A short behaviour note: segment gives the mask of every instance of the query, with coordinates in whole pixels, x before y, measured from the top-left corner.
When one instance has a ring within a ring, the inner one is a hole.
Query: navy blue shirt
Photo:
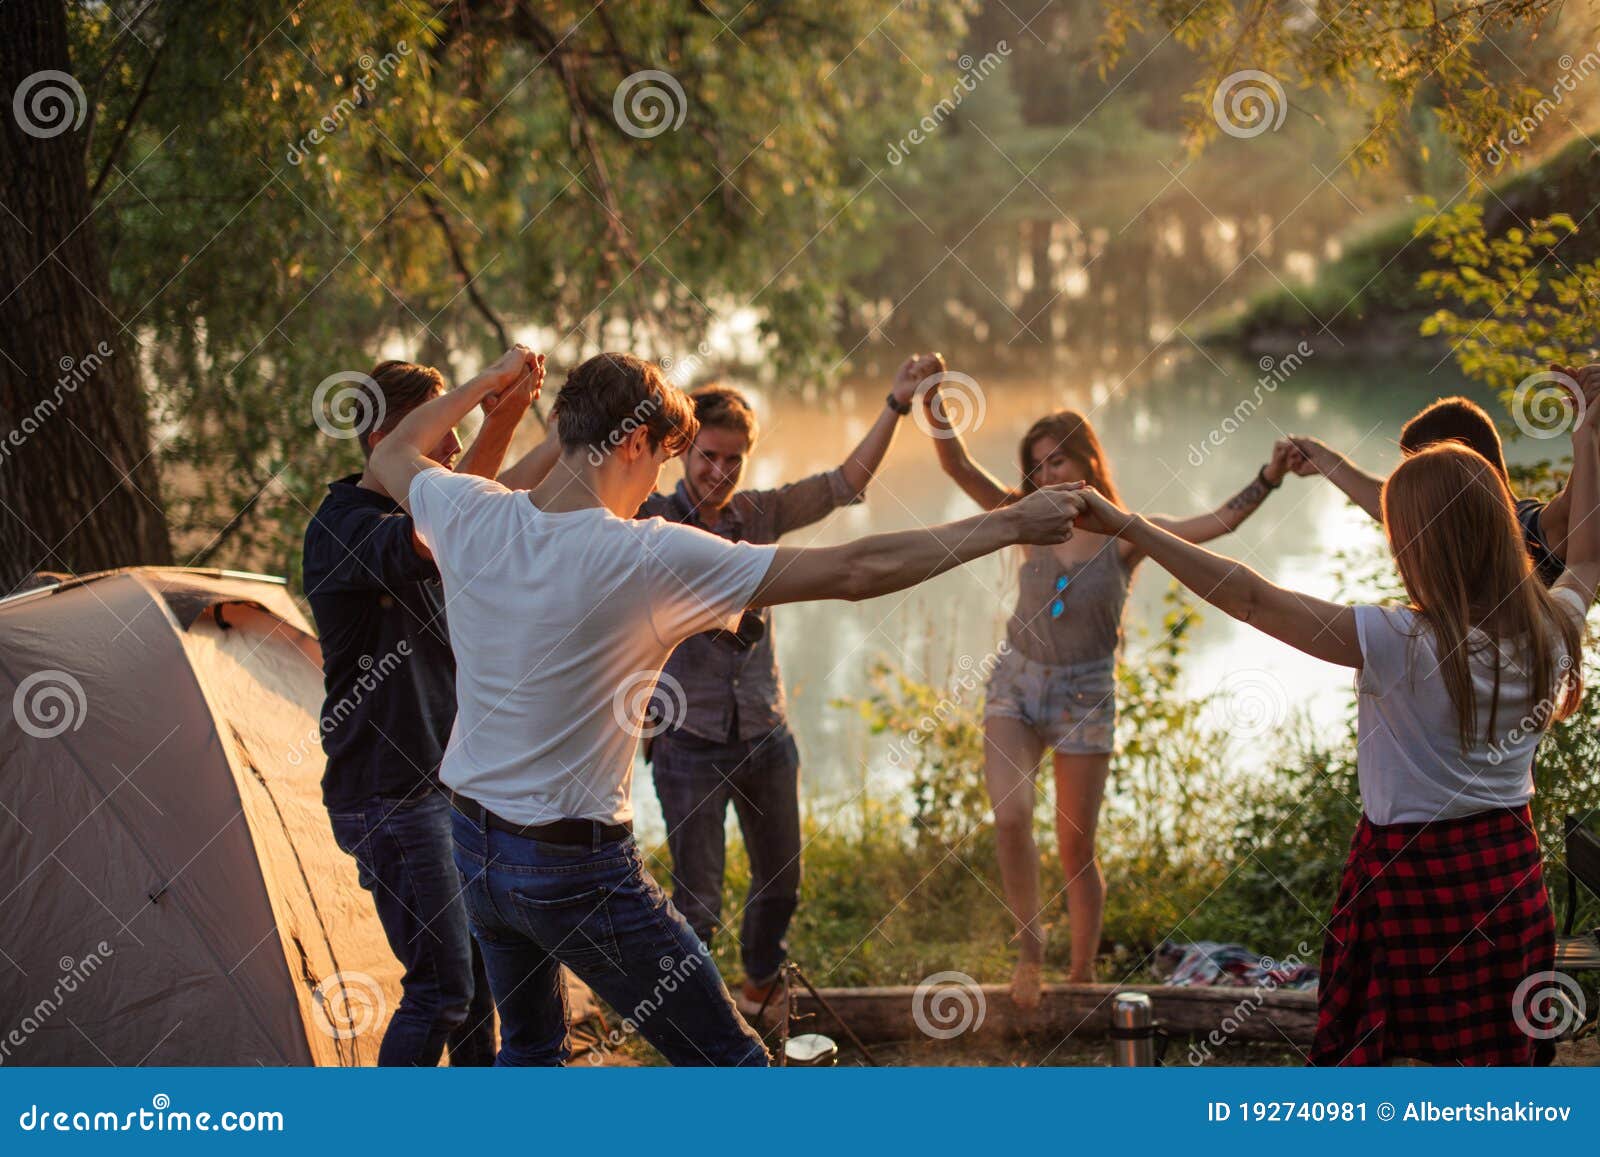
[[[1544,535],[1542,525],[1542,514],[1547,504],[1534,499],[1521,499],[1515,505],[1516,516],[1537,576],[1547,587],[1552,585],[1561,577],[1566,565],[1551,549]]]
[[[439,573],[433,562],[420,556],[413,545],[413,521],[393,499],[357,485],[359,474],[330,483],[328,493],[307,527],[303,557],[303,585],[321,639],[326,697],[320,725],[328,765],[322,783],[324,802],[330,811],[352,810],[373,797],[410,797],[423,785],[435,785],[455,715],[455,662],[449,645]]]

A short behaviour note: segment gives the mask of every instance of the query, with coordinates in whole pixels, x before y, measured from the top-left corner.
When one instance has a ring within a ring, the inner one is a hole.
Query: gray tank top
[[[1052,666],[1065,666],[1114,657],[1122,642],[1122,620],[1131,574],[1123,564],[1117,542],[1109,539],[1096,554],[1081,562],[1064,566],[1049,547],[1027,547],[1019,575],[1018,603],[1006,629],[1008,645],[1030,660]]]

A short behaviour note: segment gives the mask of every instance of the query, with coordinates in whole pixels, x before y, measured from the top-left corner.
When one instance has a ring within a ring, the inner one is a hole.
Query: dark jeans
[[[741,954],[747,976],[760,983],[776,976],[787,956],[786,933],[799,900],[801,843],[798,791],[799,759],[795,740],[783,726],[752,741],[711,742],[680,731],[659,736],[651,749],[654,781],[666,823],[673,868],[673,901],[707,945],[720,925],[725,859],[725,813],[731,800],[738,818],[750,865],[751,881],[741,924]]]
[[[631,836],[614,842],[577,846],[531,840],[483,825],[454,812],[455,857],[474,934],[480,944],[501,1020],[502,1040],[498,1065],[556,1065],[569,1059],[566,992],[559,966],[564,964],[622,1016],[624,1031],[635,1029],[674,1065],[767,1065],[767,1050],[734,1006],[707,951],[650,876]]]
[[[357,860],[360,884],[371,893],[390,947],[403,966],[402,999],[389,1024],[379,1050],[379,1065],[437,1065],[447,1044],[451,1066],[492,1065],[494,1054],[494,1008],[482,959],[472,939],[452,855],[448,800],[434,790],[405,799],[374,797],[358,810],[329,814],[338,846]]]

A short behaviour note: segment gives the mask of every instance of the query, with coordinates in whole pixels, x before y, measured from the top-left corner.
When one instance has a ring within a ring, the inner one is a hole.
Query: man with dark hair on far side
[[[437,567],[400,504],[371,469],[372,454],[410,412],[446,391],[443,376],[432,367],[387,360],[354,385],[356,408],[367,420],[358,434],[368,468],[333,482],[306,530],[302,582],[321,638],[326,696],[320,729],[327,762],[322,789],[336,841],[357,863],[360,884],[371,894],[389,945],[403,967],[402,996],[379,1046],[379,1065],[437,1065],[447,1047],[451,1066],[491,1065],[495,1054],[493,1004],[479,953],[472,939],[451,852],[449,802],[439,789],[439,769],[455,716],[454,666]],[[485,411],[481,432],[464,455],[453,425],[440,431],[429,452],[443,467],[492,478],[498,472],[516,429],[542,384],[542,359],[519,345],[472,379]]]

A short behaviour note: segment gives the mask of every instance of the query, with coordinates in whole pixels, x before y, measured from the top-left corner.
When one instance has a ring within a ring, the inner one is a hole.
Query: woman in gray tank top
[[[1018,600],[987,687],[984,721],[985,779],[994,810],[1000,867],[1007,904],[1016,923],[1020,955],[1010,990],[1015,1003],[1026,1010],[1038,1005],[1045,938],[1039,895],[1038,853],[1033,834],[1034,778],[1043,754],[1052,753],[1056,790],[1056,821],[1071,929],[1070,982],[1093,982],[1104,904],[1104,884],[1095,851],[1095,832],[1114,746],[1116,665],[1122,639],[1122,616],[1138,552],[1126,541],[1078,531],[1070,541],[1057,547],[1023,547]],[[1020,443],[1021,485],[1008,488],[974,461],[941,410],[936,386],[923,395],[941,466],[980,507],[993,510],[1043,486],[1084,480],[1108,496],[1115,493],[1104,451],[1088,418],[1068,409],[1049,414],[1030,426]],[[1204,542],[1230,532],[1256,510],[1287,473],[1287,455],[1279,450],[1244,489],[1214,512],[1187,518],[1154,518],[1150,520],[1190,542]]]

